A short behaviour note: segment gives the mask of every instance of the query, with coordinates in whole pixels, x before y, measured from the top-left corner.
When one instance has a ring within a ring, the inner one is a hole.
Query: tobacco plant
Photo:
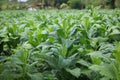
[[[1,11],[0,14],[0,80],[119,80],[120,78],[120,54],[119,56],[120,50],[120,13],[120,9],[110,10],[97,10],[92,8],[89,10],[54,10],[22,11]]]

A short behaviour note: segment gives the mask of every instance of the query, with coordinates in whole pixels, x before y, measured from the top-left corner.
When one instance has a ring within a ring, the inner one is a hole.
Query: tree
[[[115,0],[111,0],[111,3],[110,4],[112,9],[116,8],[115,7]]]
[[[116,0],[115,2],[115,6],[118,8],[120,8],[120,0]]]
[[[110,6],[113,10],[115,7],[115,1],[117,0],[105,0],[106,4],[106,5],[110,5]]]

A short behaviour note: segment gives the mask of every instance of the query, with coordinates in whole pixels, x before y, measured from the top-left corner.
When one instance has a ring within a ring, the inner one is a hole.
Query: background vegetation
[[[63,8],[61,9],[66,8],[66,9],[70,8],[77,9],[82,9],[87,8],[92,5],[95,6],[100,6],[102,8],[108,8],[106,9],[110,8],[114,9],[115,8],[120,8],[120,0],[28,0],[25,2],[20,2],[17,0],[0,0],[0,9],[4,10],[7,9],[25,9],[29,7],[33,7],[36,8],[37,6],[37,9],[44,9],[48,8],[46,9],[57,8]]]

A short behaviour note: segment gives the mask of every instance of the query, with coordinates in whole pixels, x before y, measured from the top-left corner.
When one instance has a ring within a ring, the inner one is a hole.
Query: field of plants
[[[97,10],[91,9],[89,10],[50,10],[28,11],[1,11],[0,14],[0,80],[120,80],[120,10],[114,9],[116,10]]]

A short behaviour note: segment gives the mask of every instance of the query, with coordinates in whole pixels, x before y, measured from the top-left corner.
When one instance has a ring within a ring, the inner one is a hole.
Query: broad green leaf
[[[67,73],[68,72],[77,78],[81,75],[81,71],[80,68],[77,68],[73,69],[66,69]]]
[[[84,66],[89,67],[91,64],[88,62],[82,59],[81,59],[78,61],[76,62]]]

